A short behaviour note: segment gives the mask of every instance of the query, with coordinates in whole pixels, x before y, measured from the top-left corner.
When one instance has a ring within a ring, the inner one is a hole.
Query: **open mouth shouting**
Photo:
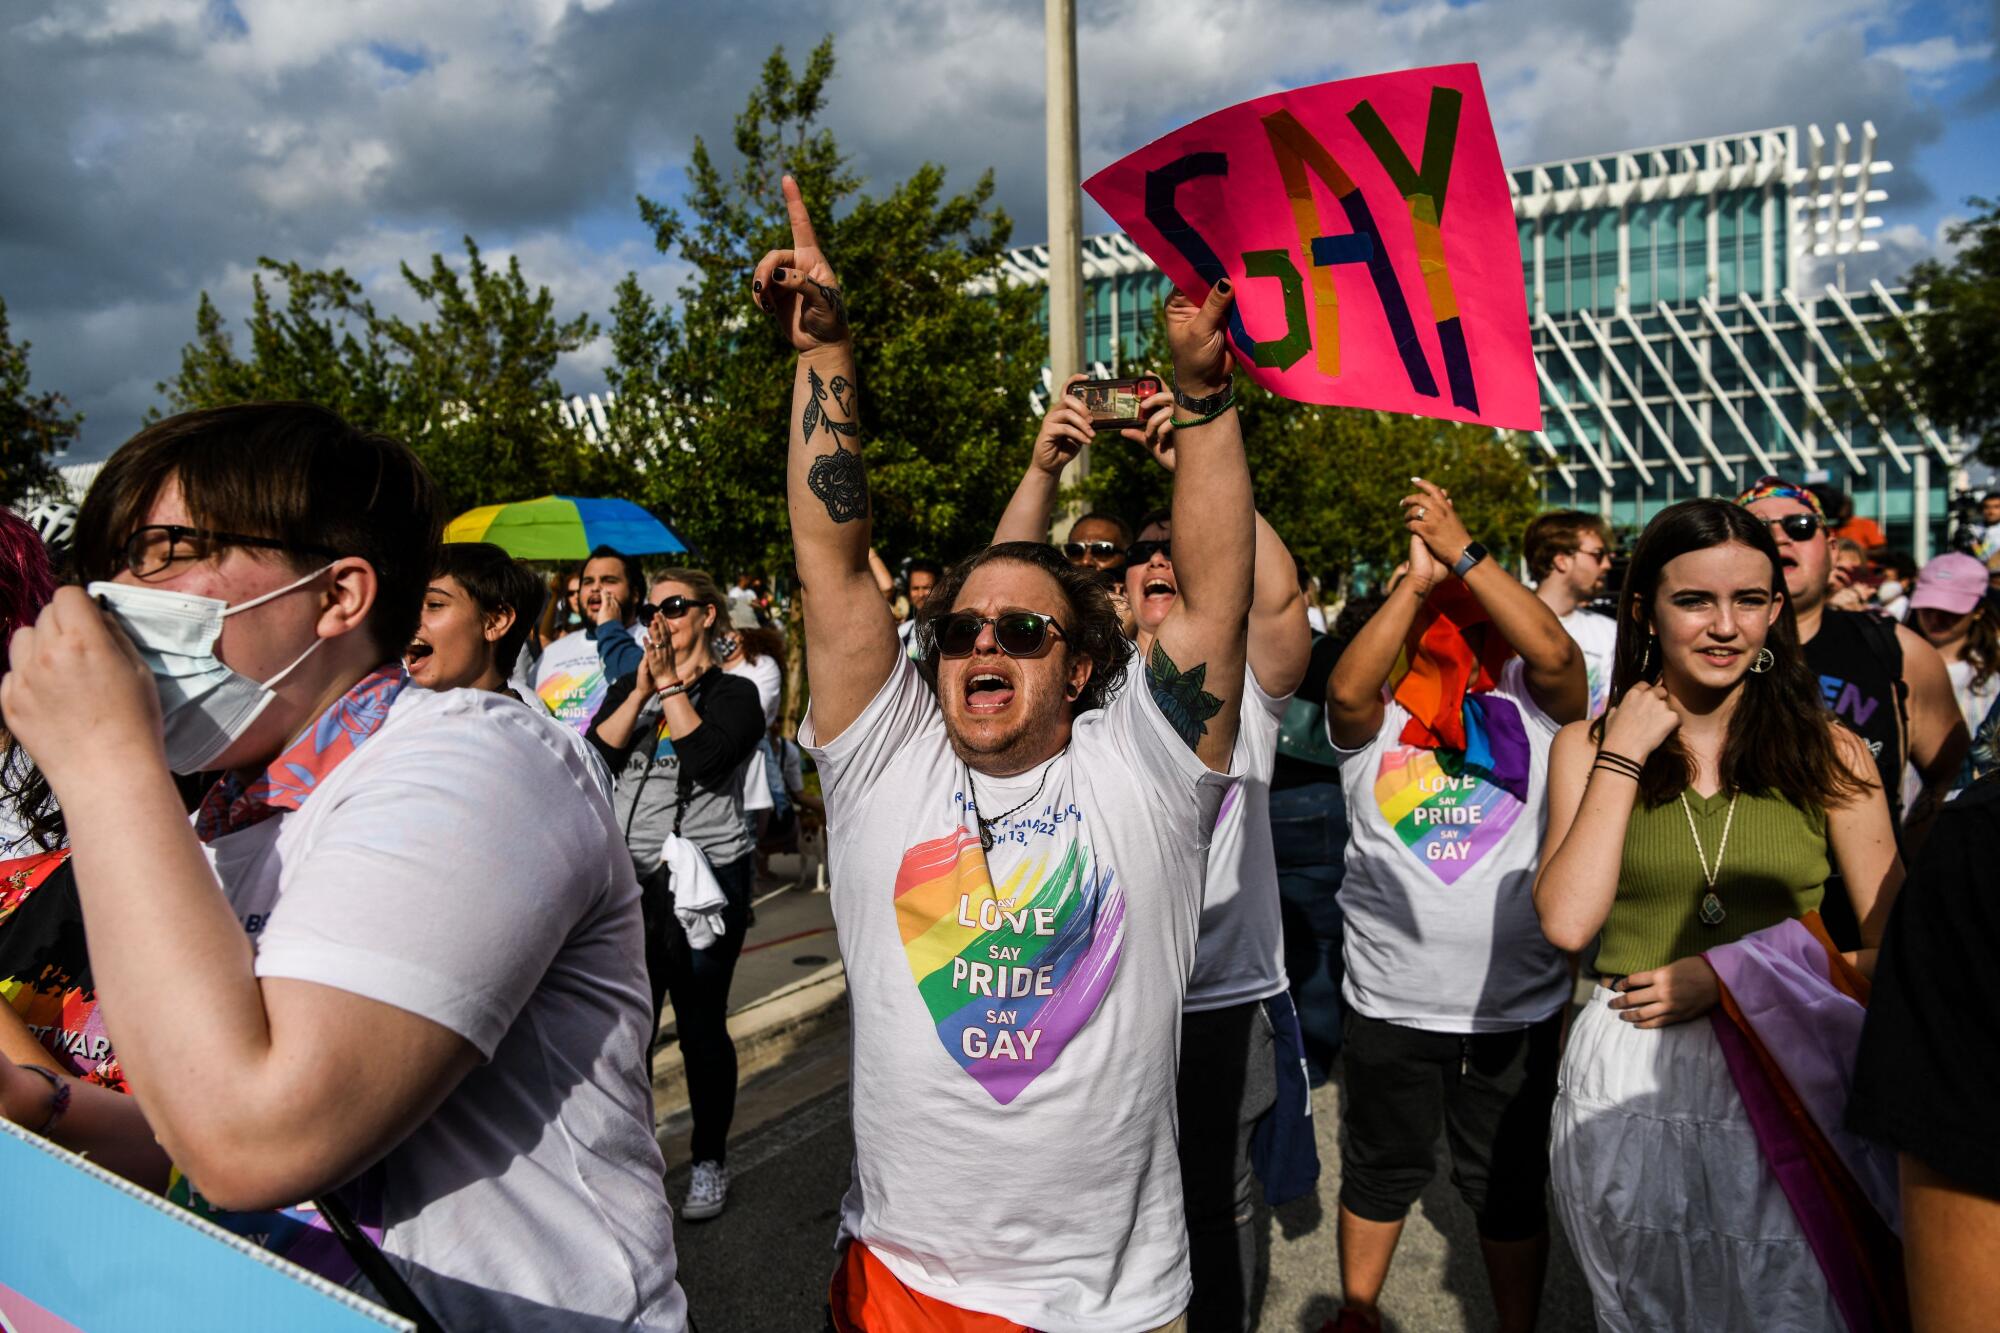
[[[964,683],[966,711],[973,716],[991,716],[999,714],[1007,708],[1015,696],[1014,684],[1000,671],[981,668],[969,672]]]
[[[1170,603],[1177,595],[1177,587],[1171,578],[1156,574],[1148,574],[1141,585],[1141,598],[1147,605],[1156,605],[1162,603]]]
[[[410,644],[406,646],[403,658],[406,669],[414,676],[419,675],[432,658],[434,651],[433,647],[419,635],[413,638]]]

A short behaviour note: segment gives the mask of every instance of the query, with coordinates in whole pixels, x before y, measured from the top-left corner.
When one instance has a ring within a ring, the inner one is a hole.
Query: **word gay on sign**
[[[1508,187],[1476,65],[1459,64],[1344,80],[1262,97],[1216,112],[1152,143],[1092,177],[1084,187],[1176,285],[1198,301],[1224,276],[1236,287],[1229,329],[1237,359],[1251,379],[1282,396],[1306,402],[1397,411],[1516,429],[1539,429],[1542,423],[1515,225]]]

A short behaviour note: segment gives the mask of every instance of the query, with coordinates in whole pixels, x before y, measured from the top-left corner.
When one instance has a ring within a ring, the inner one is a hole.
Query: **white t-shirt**
[[[762,706],[767,730],[776,724],[782,697],[783,676],[782,668],[775,658],[765,654],[753,662],[744,657],[722,667],[725,672],[746,677],[756,685]],[[767,759],[763,749],[753,751],[746,764],[743,789],[743,806],[746,813],[775,809],[770,787]]]
[[[1211,843],[1196,958],[1183,1008],[1190,1013],[1264,1000],[1287,989],[1283,960],[1282,916],[1269,810],[1270,787],[1280,723],[1291,698],[1267,695],[1246,666],[1246,689],[1230,770],[1239,777],[1224,798]],[[1136,662],[1127,688],[1147,688]]]
[[[536,667],[534,691],[552,716],[581,733],[587,732],[610,686],[596,641],[587,630],[579,629],[548,645]],[[634,641],[643,648],[649,637],[645,625],[634,625],[629,630]]]
[[[417,1294],[446,1327],[569,1330],[583,1323],[679,1332],[686,1324],[645,1063],[650,1015],[637,884],[623,842],[580,739],[497,693],[405,689],[376,735],[332,771],[301,808],[216,838],[206,852],[256,951],[256,975],[313,981],[416,1013],[464,1037],[484,1058],[433,1114],[368,1172],[381,1194],[384,1246]]]
[[[1615,620],[1582,607],[1559,619],[1561,624],[1582,651],[1587,677],[1590,718],[1596,718],[1605,711],[1613,674],[1617,628]]]
[[[1174,1113],[1180,1013],[1196,941],[1205,853],[1228,778],[1208,770],[1162,716],[1148,689],[1123,688],[1109,705],[1076,718],[1068,748],[1042,766],[1008,779],[977,777],[977,799],[996,812],[1025,807],[994,825],[995,850],[981,854],[972,775],[951,749],[934,695],[902,655],[871,704],[830,745],[817,746],[809,717],[799,739],[819,765],[828,812],[831,899],[851,998],[855,1164],[840,1231],[863,1242],[906,1285],[936,1299],[1055,1333],[1116,1333],[1157,1328],[1183,1311],[1191,1293]]]
[[[1367,1017],[1419,1029],[1461,1034],[1516,1029],[1545,1019],[1563,1004],[1571,987],[1563,956],[1542,934],[1531,891],[1546,822],[1548,753],[1558,725],[1537,707],[1525,688],[1521,660],[1509,661],[1489,699],[1513,703],[1525,727],[1531,760],[1527,802],[1479,776],[1452,778],[1443,771],[1433,751],[1405,745],[1399,737],[1410,713],[1390,698],[1378,734],[1360,750],[1344,750],[1340,769],[1350,826],[1339,904],[1345,916],[1343,999]]]
[[[2000,673],[1995,673],[1976,689],[1973,685],[1974,667],[1969,661],[1960,660],[1947,662],[1948,673],[1956,699],[1970,731],[1977,731],[2000,696]]]

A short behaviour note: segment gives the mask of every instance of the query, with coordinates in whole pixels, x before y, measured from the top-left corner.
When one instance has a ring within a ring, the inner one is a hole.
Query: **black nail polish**
[[[1224,294],[1230,293],[1231,285],[1227,279],[1220,279],[1217,284],[1217,289]]]
[[[782,268],[777,268],[773,270],[773,281],[782,282],[785,278],[785,270]]]
[[[761,292],[763,288],[763,284],[761,280],[755,280],[753,283],[753,292]]]

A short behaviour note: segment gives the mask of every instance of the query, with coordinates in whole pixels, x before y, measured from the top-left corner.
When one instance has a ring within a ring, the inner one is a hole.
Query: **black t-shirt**
[[[1894,622],[1874,613],[1826,610],[1818,633],[1803,647],[1807,663],[1818,679],[1824,701],[1837,720],[1860,737],[1872,751],[1900,844],[1902,772],[1906,764],[1905,686],[1902,680],[1903,657]],[[1835,944],[1844,951],[1861,947],[1860,928],[1843,880],[1836,873],[1827,884],[1821,909],[1822,921]]]
[[[1890,916],[1875,974],[1847,1116],[1848,1128],[1909,1154],[1964,1188],[2000,1201],[2000,1151],[1994,1144],[1994,1109],[2000,1101],[2000,993],[1992,984],[1993,960],[2000,955],[2000,862],[1990,853],[1995,829],[2000,826],[2000,777],[1992,775],[1944,806]]]

